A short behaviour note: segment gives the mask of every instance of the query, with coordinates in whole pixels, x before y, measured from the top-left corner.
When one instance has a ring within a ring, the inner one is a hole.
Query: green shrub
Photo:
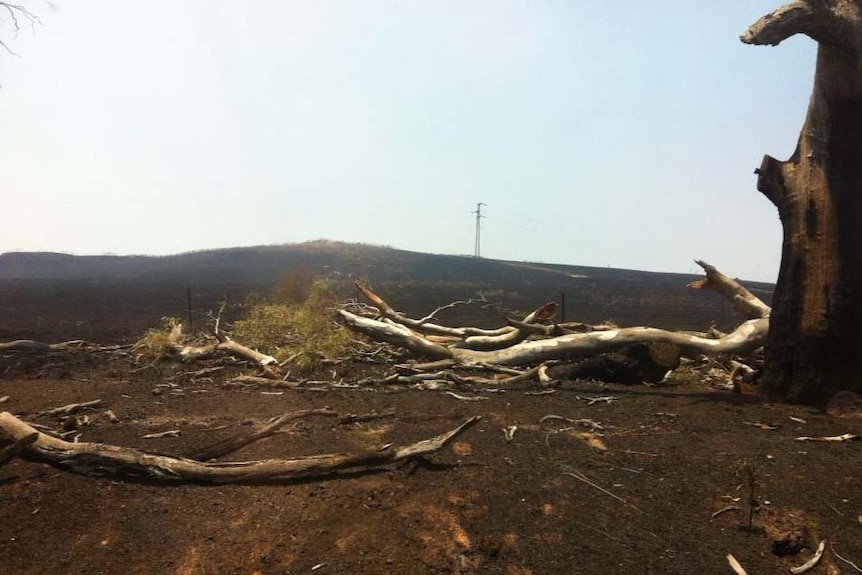
[[[338,300],[337,282],[329,278],[318,278],[313,281],[303,303],[274,303],[266,301],[249,302],[247,316],[233,323],[232,336],[238,342],[273,356],[281,362],[286,361],[289,367],[300,372],[314,370],[322,360],[338,358],[350,352],[351,335],[333,319],[333,312]]]

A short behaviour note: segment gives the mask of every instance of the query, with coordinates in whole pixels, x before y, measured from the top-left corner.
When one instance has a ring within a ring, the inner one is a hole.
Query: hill
[[[66,317],[76,330],[65,337],[85,337],[86,326],[109,320],[120,336],[156,324],[164,315],[187,316],[189,289],[193,295],[194,316],[202,322],[207,311],[215,308],[220,301],[241,302],[251,293],[266,294],[284,277],[299,270],[306,274],[331,276],[344,282],[346,298],[355,294],[350,285],[354,278],[368,283],[397,307],[410,314],[423,315],[440,305],[482,294],[498,307],[457,308],[442,318],[453,323],[499,324],[501,309],[516,316],[550,300],[565,302],[565,319],[596,322],[612,319],[625,326],[638,324],[680,329],[703,329],[713,321],[725,328],[738,322],[728,304],[715,294],[697,292],[684,286],[696,276],[689,275],[554,264],[517,262],[460,256],[426,254],[385,247],[324,241],[299,244],[234,248],[161,256],[78,256],[54,253],[21,252],[0,254],[0,336],[24,337],[20,330],[33,334],[37,316],[54,325]],[[768,301],[773,288],[770,284],[746,283],[749,288]],[[12,326],[12,317],[21,318],[21,323]]]

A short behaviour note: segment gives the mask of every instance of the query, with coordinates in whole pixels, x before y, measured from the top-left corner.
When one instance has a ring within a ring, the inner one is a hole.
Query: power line
[[[476,214],[475,235],[474,257],[481,257],[481,219],[485,217],[481,212],[482,206],[486,206],[488,205],[480,202],[477,205],[477,209],[471,213]]]

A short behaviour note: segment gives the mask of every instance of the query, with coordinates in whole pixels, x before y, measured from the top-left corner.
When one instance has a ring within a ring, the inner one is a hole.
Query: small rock
[[[162,388],[156,387],[157,388],[153,388],[152,393],[154,396],[158,396],[163,394],[164,392]]]

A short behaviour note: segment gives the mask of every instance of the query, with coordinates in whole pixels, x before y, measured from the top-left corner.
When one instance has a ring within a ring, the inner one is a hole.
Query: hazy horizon
[[[482,255],[488,258],[696,274],[694,259],[706,260],[733,276],[774,283],[781,254],[781,228],[776,209],[756,189],[755,169],[765,153],[784,160],[793,153],[810,94],[816,44],[808,38],[792,38],[775,48],[744,46],[738,38],[748,25],[780,4],[763,0],[647,4],[600,4],[575,0],[384,3],[365,1],[264,1],[240,6],[223,2],[62,0],[55,11],[40,3],[24,2],[42,21],[13,35],[8,19],[0,18],[0,35],[17,56],[0,50],[0,170],[4,175],[2,252],[29,251],[156,256],[214,249],[302,242],[322,238],[437,254],[473,254],[476,204],[483,202]]]

